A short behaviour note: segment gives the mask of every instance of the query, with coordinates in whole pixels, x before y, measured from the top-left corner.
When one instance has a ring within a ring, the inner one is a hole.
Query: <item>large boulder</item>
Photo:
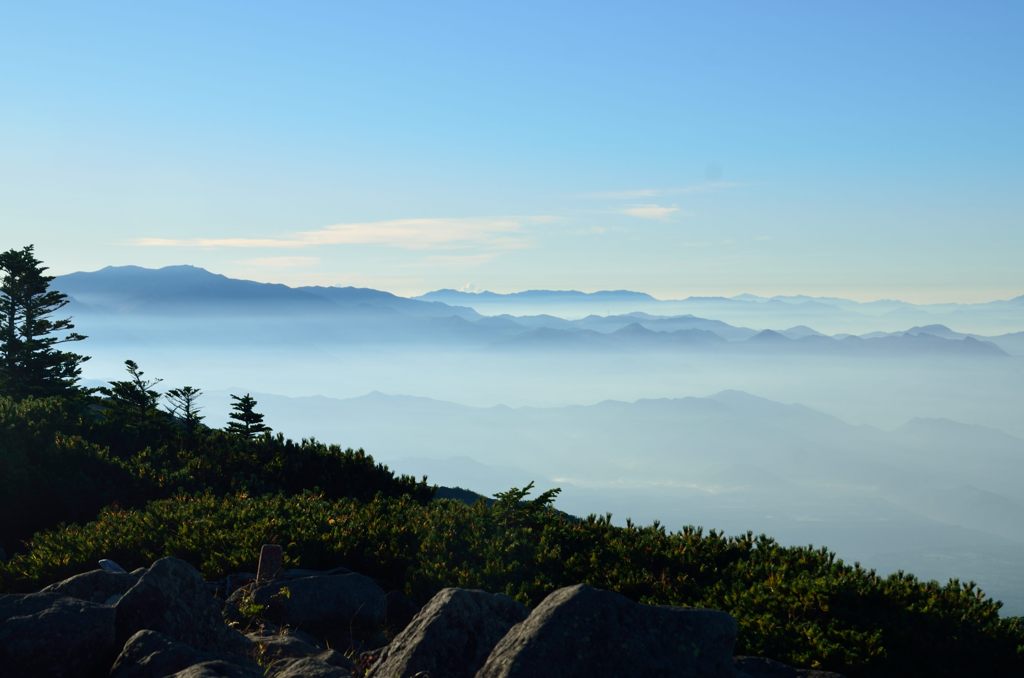
[[[284,659],[276,661],[269,666],[266,674],[268,678],[351,678],[351,665],[341,654],[329,649],[317,656],[301,658]]]
[[[33,615],[48,608],[58,601],[67,597],[50,591],[26,594],[0,594],[0,623],[14,617]]]
[[[324,649],[315,638],[297,629],[281,629],[274,631],[264,629],[259,632],[247,633],[246,637],[252,642],[255,656],[261,664],[266,665],[278,659],[301,658],[322,653]]]
[[[529,612],[523,605],[504,595],[469,589],[447,588],[435,595],[385,649],[369,673],[372,678],[410,678],[421,671],[433,676],[452,678],[471,678],[482,665],[497,642],[516,624],[527,618]]]
[[[759,657],[738,656],[734,658],[734,666],[736,670],[736,678],[843,678],[842,674],[832,672],[809,669],[798,669],[783,663],[770,659]]]
[[[111,604],[112,599],[120,597],[138,582],[138,577],[125,573],[116,573],[100,569],[90,571],[76,575],[57,583],[45,587],[41,592],[49,592],[102,604]]]
[[[330,649],[324,649],[314,638],[303,632],[296,629],[286,629],[275,633],[250,633],[246,637],[252,641],[256,658],[261,665],[268,667],[268,675],[284,672],[298,660],[311,659],[343,669],[350,674],[355,668],[355,664],[340,652]]]
[[[83,600],[65,597],[51,592],[22,595],[0,595],[0,674],[13,678],[39,676],[104,676],[117,650],[115,635],[115,617],[113,608]]]
[[[640,605],[619,594],[581,585],[556,590],[537,606],[525,621],[513,627],[496,646],[477,675],[481,678],[560,677],[592,678],[601,675],[627,675],[716,678],[734,676],[732,651],[737,631],[736,621],[723,611]]]
[[[340,631],[359,633],[383,628],[386,617],[386,598],[384,592],[371,578],[355,573],[332,575],[315,575],[268,582],[237,590],[228,599],[235,611],[247,604],[262,607],[264,616],[273,622],[299,628],[321,635],[328,635]]]
[[[237,665],[240,670],[247,671],[258,676],[262,674],[255,662],[239,656],[198,650],[184,643],[173,640],[158,632],[150,630],[140,630],[127,641],[110,670],[110,678],[161,678],[203,663],[214,662],[222,662]]]
[[[246,652],[251,644],[241,634],[227,627],[222,619],[221,606],[209,593],[201,576],[191,565],[179,559],[168,557],[156,561],[120,599],[115,606],[118,640],[124,642],[139,630],[148,629],[160,632],[171,639],[202,650]]]
[[[220,660],[212,660],[186,668],[173,674],[169,674],[169,678],[264,678],[264,674],[261,670],[255,672],[231,662]]]

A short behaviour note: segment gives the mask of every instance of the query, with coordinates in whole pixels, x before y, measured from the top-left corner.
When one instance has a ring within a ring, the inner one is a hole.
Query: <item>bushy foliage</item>
[[[38,530],[66,521],[84,521],[92,519],[101,508],[114,502],[139,503],[148,497],[143,484],[120,460],[111,457],[104,448],[92,444],[79,436],[81,409],[75,401],[53,398],[15,400],[0,396],[0,546],[9,553],[17,550],[20,541],[26,539]]]
[[[380,464],[362,450],[343,449],[308,439],[297,442],[287,439],[282,435],[248,438],[209,428],[189,447],[168,443],[144,449],[125,462],[136,474],[149,480],[165,494],[182,490],[192,492],[209,490],[218,493],[244,491],[253,494],[282,492],[292,494],[318,487],[329,497],[350,497],[367,500],[380,493],[392,496],[408,494],[420,502],[430,501],[434,492],[424,479],[417,480],[410,476],[396,476],[386,465]]]
[[[295,495],[182,495],[152,503],[142,510],[106,509],[92,524],[67,526],[37,535],[28,549],[0,568],[0,585],[9,590],[27,590],[92,566],[99,557],[111,557],[128,567],[143,566],[164,555],[176,555],[197,564],[209,578],[253,568],[260,544],[270,541],[284,544],[286,565],[318,568],[344,564],[424,601],[442,586],[464,586],[504,592],[532,605],[556,587],[582,582],[618,591],[643,602],[711,607],[727,610],[741,622],[737,653],[762,654],[797,664],[844,671],[850,675],[1018,675],[1023,668],[1024,630],[1019,619],[1000,619],[997,604],[970,584],[923,582],[903,573],[886,577],[839,560],[826,549],[783,547],[767,537],[748,534],[735,537],[689,528],[671,533],[659,525],[617,527],[605,516],[576,519],[551,509],[552,493],[530,500],[525,489],[502,494],[493,504],[438,500],[424,505],[407,496],[333,500],[318,492]]]
[[[56,398],[15,400],[0,395],[0,547],[9,553],[20,550],[20,542],[39,530],[69,521],[79,522],[93,519],[100,508],[114,503],[129,508],[182,491],[203,492],[295,493],[317,487],[329,497],[371,498],[378,492],[390,495],[409,494],[422,503],[431,500],[434,491],[422,480],[397,475],[361,450],[344,450],[308,439],[297,443],[280,436],[249,439],[206,428],[187,437],[168,414],[146,410],[145,421],[133,429],[118,428],[107,401],[95,401],[91,406],[80,401]],[[149,445],[128,451],[128,441]],[[111,453],[111,440],[118,444]]]

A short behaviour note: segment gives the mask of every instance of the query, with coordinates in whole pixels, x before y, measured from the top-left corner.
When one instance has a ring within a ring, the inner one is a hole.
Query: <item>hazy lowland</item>
[[[431,481],[489,494],[529,482],[564,489],[556,506],[573,514],[613,512],[613,522],[659,520],[673,530],[692,523],[733,533],[766,532],[786,544],[828,545],[841,557],[886,572],[904,569],[926,578],[975,580],[1011,614],[1024,613],[1024,415],[1024,297],[979,304],[916,305],[897,301],[861,303],[841,299],[737,297],[659,300],[637,292],[473,294],[442,290],[412,300],[369,289],[280,286],[233,280],[188,266],[153,270],[125,267],[59,277],[53,285],[69,295],[77,328],[89,337],[84,377],[95,385],[120,377],[127,356],[153,376],[202,387],[209,424],[224,423],[231,393],[252,391],[274,430],[367,450],[404,473],[427,474]]]

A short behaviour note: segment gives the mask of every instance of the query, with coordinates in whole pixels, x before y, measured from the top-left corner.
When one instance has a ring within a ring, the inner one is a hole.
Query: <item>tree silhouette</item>
[[[176,417],[183,423],[186,439],[191,441],[198,426],[204,417],[200,412],[197,402],[202,393],[201,389],[190,386],[186,386],[169,390],[165,395],[169,405],[168,410],[171,415]]]
[[[249,438],[254,438],[270,432],[270,428],[263,423],[264,415],[255,411],[256,401],[248,392],[245,396],[231,395],[233,401],[232,410],[229,415],[230,420],[226,429],[230,433]]]
[[[160,394],[152,388],[162,381],[161,379],[145,379],[144,374],[133,360],[125,360],[125,366],[131,378],[127,380],[111,381],[109,387],[101,387],[99,391],[108,397],[111,410],[117,415],[136,425],[142,425],[156,413]]]
[[[88,357],[57,349],[59,344],[84,340],[84,335],[73,332],[74,326],[70,318],[52,319],[51,315],[68,304],[69,300],[65,294],[48,288],[54,276],[45,275],[46,267],[35,257],[33,245],[11,250],[0,253],[0,272],[2,279],[0,286],[0,392],[18,398],[30,396],[67,395],[76,391],[81,371],[80,366]]]

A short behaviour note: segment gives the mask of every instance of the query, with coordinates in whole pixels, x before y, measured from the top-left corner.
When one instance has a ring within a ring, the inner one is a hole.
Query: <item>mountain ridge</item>
[[[174,317],[176,325],[167,332],[189,343],[213,332],[218,342],[236,333],[266,342],[291,337],[291,341],[339,343],[427,343],[498,350],[549,349],[703,351],[759,351],[819,354],[908,355],[930,353],[949,355],[1006,356],[1001,340],[1015,352],[1021,343],[1015,335],[990,341],[988,337],[957,332],[942,324],[917,325],[899,332],[879,332],[859,338],[826,335],[805,324],[792,325],[789,330],[755,329],[689,313],[669,315],[651,313],[626,305],[623,313],[600,315],[591,312],[575,320],[552,315],[488,315],[472,308],[417,298],[408,298],[371,288],[314,286],[298,287],[230,278],[195,266],[182,265],[153,269],[135,266],[107,267],[95,272],[81,272],[58,277],[53,285],[72,299],[71,311],[82,318],[86,332],[103,335],[103,318],[118,317],[118,333],[143,336],[146,329],[129,327],[141,317]],[[599,293],[648,304],[650,295],[625,291]],[[575,292],[552,292],[556,298],[588,296]],[[207,318],[217,316],[224,331],[216,331]],[[759,306],[786,305],[770,299]],[[258,332],[252,324],[262,323]]]

